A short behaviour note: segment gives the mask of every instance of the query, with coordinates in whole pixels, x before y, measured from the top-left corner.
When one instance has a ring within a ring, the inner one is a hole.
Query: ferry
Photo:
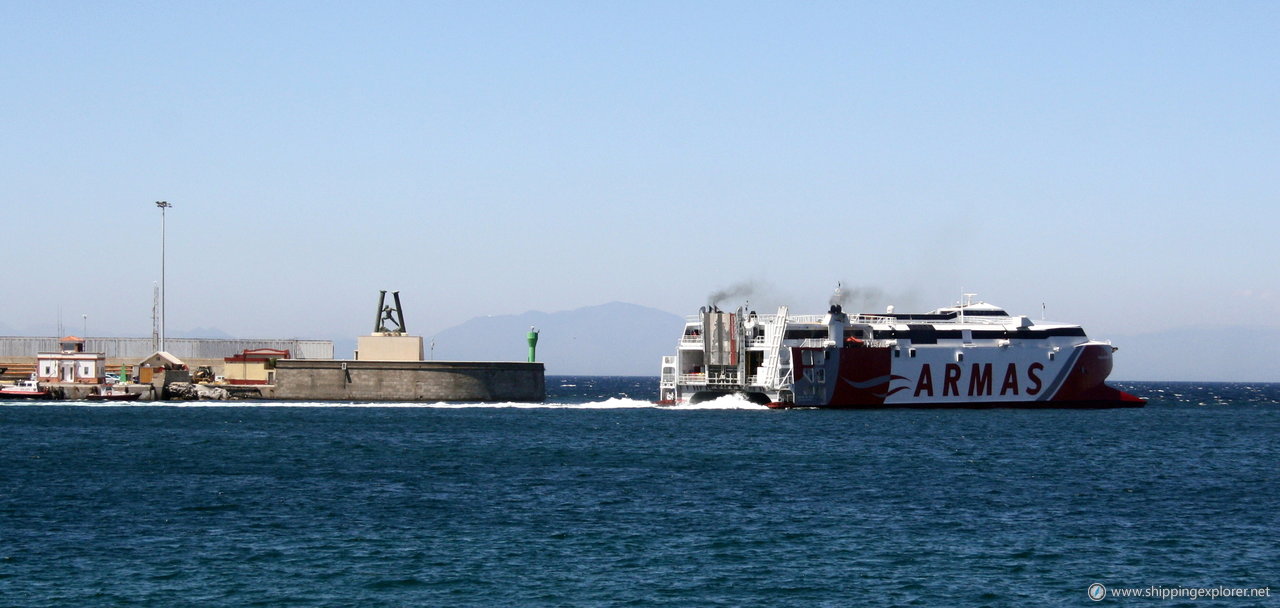
[[[996,407],[1096,408],[1143,407],[1146,400],[1106,385],[1116,346],[1089,338],[1080,325],[1034,321],[1026,316],[1012,316],[999,306],[973,300],[974,294],[966,294],[958,304],[924,313],[895,313],[892,306],[885,314],[848,314],[834,300],[826,315],[791,315],[786,305],[773,314],[759,314],[742,307],[731,313],[709,305],[687,320],[675,355],[662,357],[659,404],[673,405],[706,401],[733,394],[773,408]]]

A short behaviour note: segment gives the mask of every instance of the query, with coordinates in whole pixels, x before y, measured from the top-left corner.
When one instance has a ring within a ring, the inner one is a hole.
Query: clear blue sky
[[[753,281],[756,307],[819,313],[836,282],[880,293],[868,305],[933,309],[971,291],[1017,312],[1083,323],[1093,335],[1153,331],[1202,324],[1280,327],[1280,204],[1280,3],[1270,2],[636,2],[4,2],[0,3],[1,221],[6,269],[0,323],[14,333],[51,333],[59,308],[70,329],[88,315],[90,335],[149,335],[152,286],[159,277],[159,200],[168,200],[169,331],[212,326],[239,337],[347,337],[370,331],[378,289],[400,289],[410,330],[426,336],[478,315],[564,310],[617,300],[690,314],[717,288]]]

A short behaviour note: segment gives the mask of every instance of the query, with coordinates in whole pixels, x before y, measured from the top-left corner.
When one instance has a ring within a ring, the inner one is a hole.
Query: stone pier
[[[276,362],[275,383],[270,398],[281,400],[434,402],[441,401],[479,402],[541,402],[545,400],[544,367],[542,363],[433,361],[310,360],[280,359]]]

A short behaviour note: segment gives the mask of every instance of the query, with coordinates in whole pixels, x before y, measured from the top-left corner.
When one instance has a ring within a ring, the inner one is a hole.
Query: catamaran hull
[[[836,305],[824,319],[789,317],[785,306],[774,316],[762,316],[706,311],[688,322],[675,357],[664,357],[660,399],[669,403],[695,403],[734,394],[769,407],[837,408],[1064,408],[1093,409],[1143,407],[1145,400],[1106,385],[1115,348],[1108,343],[1090,340],[1078,325],[1037,324],[1024,317],[1013,317],[995,307],[967,304],[959,308],[909,315],[847,317]]]
[[[953,403],[924,402],[920,403],[902,403],[875,405],[858,405],[830,404],[822,406],[800,406],[790,402],[771,402],[765,405],[773,409],[809,408],[814,409],[878,409],[895,408],[918,409],[1094,409],[1139,408],[1145,407],[1146,401],[1127,393],[1122,393],[1123,397],[1115,400],[1064,401],[975,402]]]
[[[821,349],[791,349],[797,377],[791,388],[792,399],[770,402],[791,402],[797,406],[847,408],[910,407],[942,408],[951,407],[974,408],[1008,407],[1015,408],[1092,408],[1141,407],[1146,401],[1104,384],[1112,369],[1111,346],[1092,342],[1048,358],[1030,349],[944,349],[934,353],[904,359],[900,350],[889,348],[850,347]]]

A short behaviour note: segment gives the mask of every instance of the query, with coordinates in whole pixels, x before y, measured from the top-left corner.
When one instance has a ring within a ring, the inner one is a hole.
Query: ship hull
[[[47,400],[52,399],[52,394],[48,391],[0,391],[0,400]]]
[[[1140,408],[1145,407],[1147,401],[1124,392],[1122,398],[1103,400],[1052,401],[965,402],[950,403],[930,402],[919,403],[905,402],[875,405],[863,405],[831,404],[815,406],[803,406],[790,402],[771,402],[766,405],[773,409],[792,409],[797,408],[853,410],[890,409],[1067,409],[1101,409]]]
[[[847,408],[917,407],[922,408],[1060,408],[1097,409],[1144,406],[1146,401],[1104,384],[1112,368],[1111,346],[1099,343],[1084,343],[1050,357],[1040,350],[1004,348],[968,349],[944,348],[903,359],[901,349],[854,347],[818,349],[793,348],[792,357],[796,364],[796,378],[791,391],[796,406]]]

